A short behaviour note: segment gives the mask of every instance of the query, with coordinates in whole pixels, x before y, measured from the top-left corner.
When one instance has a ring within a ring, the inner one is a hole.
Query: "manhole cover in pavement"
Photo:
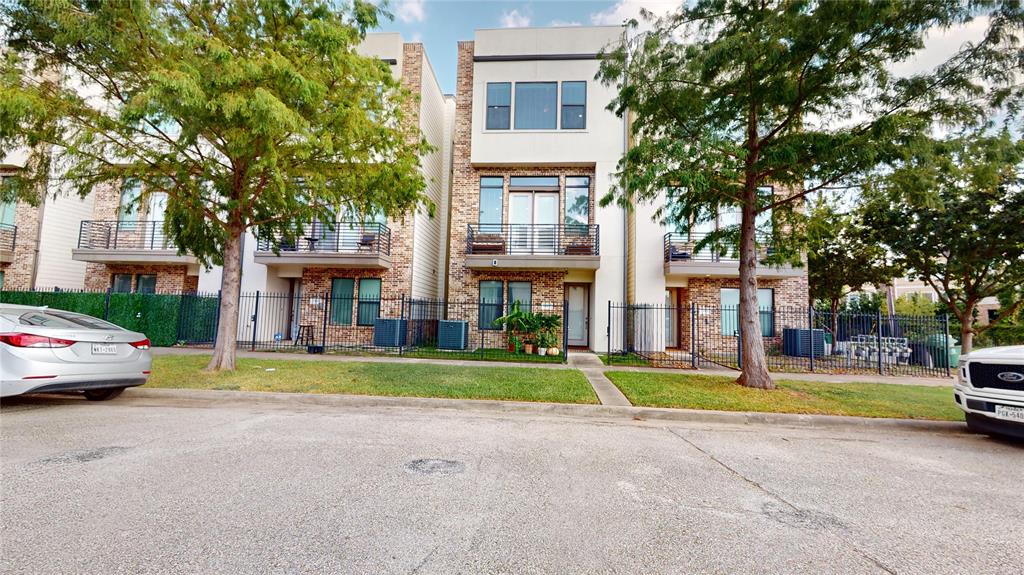
[[[405,468],[408,472],[427,475],[449,475],[463,472],[465,468],[464,464],[459,461],[439,459],[416,459],[406,464]]]

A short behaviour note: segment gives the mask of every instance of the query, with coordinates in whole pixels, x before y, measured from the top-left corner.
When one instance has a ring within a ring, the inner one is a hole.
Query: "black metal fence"
[[[511,310],[508,303],[462,302],[404,297],[371,299],[304,293],[257,292],[240,294],[237,344],[240,349],[316,353],[386,354],[412,357],[547,362],[565,362],[567,357],[566,302],[534,302],[522,310],[557,317],[559,328],[518,338],[494,321]],[[125,328],[144,333],[158,346],[185,345],[207,347],[214,344],[219,323],[220,294],[213,293],[163,293],[155,294],[67,291],[0,291],[0,302],[46,306],[100,317]]]
[[[760,310],[759,324],[769,369],[778,372],[872,373],[892,375],[949,376],[956,360],[948,332],[948,319],[943,316],[920,316],[840,313],[822,313],[810,308],[773,308]],[[678,368],[738,367],[743,356],[738,307],[720,306],[608,303],[608,363]]]

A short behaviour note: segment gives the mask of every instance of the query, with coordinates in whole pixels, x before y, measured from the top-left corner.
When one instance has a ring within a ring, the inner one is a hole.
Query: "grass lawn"
[[[649,361],[644,357],[634,353],[618,354],[612,354],[609,358],[609,355],[604,353],[599,353],[598,356],[602,363],[606,365],[644,366],[649,365]]]
[[[413,364],[239,358],[235,372],[212,374],[200,371],[210,359],[205,355],[156,356],[148,388],[169,388],[349,394],[418,397],[507,400],[572,403],[598,403],[597,398],[583,375],[579,371],[512,367],[465,367]]]
[[[691,374],[667,374],[612,371],[605,374],[629,399],[634,405],[642,406],[741,411],[839,415],[963,421],[963,413],[954,405],[951,388],[888,384],[862,383],[832,383],[805,381],[776,380],[778,389],[771,391],[744,388],[734,383],[734,378]]]

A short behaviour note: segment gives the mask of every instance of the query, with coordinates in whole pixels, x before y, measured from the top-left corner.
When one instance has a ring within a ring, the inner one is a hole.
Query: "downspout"
[[[622,268],[622,303],[628,303],[628,281],[630,260],[629,259],[629,235],[628,214],[629,206],[627,202],[622,211],[623,225],[623,252],[624,264]],[[629,199],[628,176],[627,170],[628,164],[627,154],[629,149],[629,109],[625,108],[623,116],[623,187],[623,194]],[[623,29],[623,43],[627,49],[625,53],[627,73],[624,77],[624,87],[628,87],[628,28]]]

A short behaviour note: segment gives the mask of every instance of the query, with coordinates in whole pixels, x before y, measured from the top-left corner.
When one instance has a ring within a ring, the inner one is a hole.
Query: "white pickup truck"
[[[973,432],[1016,437],[1024,440],[1024,345],[1018,346],[996,347],[975,350],[960,359],[954,395],[957,405],[964,410],[967,426]]]

